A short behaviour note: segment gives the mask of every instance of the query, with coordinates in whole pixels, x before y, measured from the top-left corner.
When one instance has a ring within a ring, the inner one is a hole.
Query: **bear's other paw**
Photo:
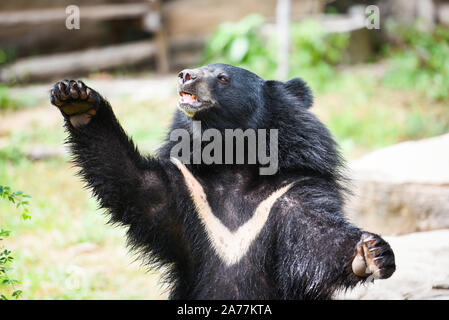
[[[394,253],[388,243],[379,236],[375,234],[364,232],[361,237],[361,238],[356,247],[356,255],[352,263],[353,272],[358,276],[365,277],[373,276],[374,279],[385,279],[390,277],[396,270]]]

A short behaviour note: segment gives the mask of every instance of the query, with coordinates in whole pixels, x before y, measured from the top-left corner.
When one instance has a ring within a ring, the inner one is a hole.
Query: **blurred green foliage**
[[[294,77],[299,75],[303,78],[316,90],[323,91],[328,89],[329,79],[338,75],[334,67],[341,61],[343,53],[349,42],[349,34],[345,33],[327,33],[324,29],[317,21],[309,20],[305,20],[299,23],[293,23],[291,27],[291,32],[292,46],[290,56],[290,77]]]
[[[356,76],[348,71],[340,74],[338,83],[333,92],[318,95],[318,112],[324,122],[333,134],[340,145],[346,157],[355,158],[367,152],[403,141],[421,139],[440,135],[449,132],[449,110],[444,102],[433,102],[420,92],[398,91],[384,86],[381,82],[363,75]]]
[[[355,155],[406,140],[423,138],[443,134],[449,130],[449,112],[442,102],[434,103],[434,99],[445,99],[449,94],[449,30],[437,27],[433,33],[427,34],[415,28],[395,29],[395,34],[403,45],[386,48],[387,56],[391,63],[385,76],[378,78],[371,73],[357,74],[353,68],[337,70],[336,66],[341,62],[349,41],[349,33],[329,33],[316,21],[307,19],[291,25],[290,78],[300,76],[309,84],[316,96],[325,98],[326,110],[322,112],[323,120],[336,137],[347,155]],[[256,15],[251,15],[235,23],[228,22],[220,25],[207,44],[203,63],[226,63],[246,68],[267,79],[275,78],[277,49],[276,34],[268,30],[263,17]],[[343,99],[336,104],[331,100],[334,96]],[[401,93],[398,88],[406,89]]]
[[[265,32],[263,27],[265,22],[263,17],[258,15],[250,15],[235,23],[227,22],[220,25],[209,40],[204,53],[204,63],[223,63],[235,65],[252,71],[265,78],[274,78],[277,66],[276,58],[277,52],[276,35]],[[290,77],[294,77],[300,75],[317,90],[325,89],[329,78],[335,75],[334,65],[340,62],[343,51],[348,44],[349,34],[339,34],[327,33],[318,22],[311,20],[305,20],[299,23],[292,23],[291,28]]]
[[[275,56],[272,50],[269,50],[262,35],[262,27],[265,21],[263,17],[258,15],[250,15],[235,23],[231,22],[221,23],[217,29],[209,40],[206,46],[204,59],[206,63],[223,63],[235,65],[248,69],[259,74],[270,75],[276,68]]]
[[[13,99],[7,86],[3,85],[0,84],[0,110],[13,109],[17,109],[19,105],[15,99]]]
[[[24,106],[30,106],[34,105],[34,101],[28,97],[13,97],[10,90],[8,86],[0,83],[0,111],[5,110],[16,110]],[[0,48],[0,65],[10,63],[14,61],[16,56],[15,51],[11,49],[7,50]]]
[[[390,68],[384,78],[385,84],[396,89],[413,89],[421,92],[433,99],[445,99],[449,97],[449,29],[438,25],[432,32],[427,32],[421,31],[416,27],[394,26],[390,27],[395,34],[400,37],[402,44],[394,47],[388,46],[386,50],[390,63]]]
[[[18,299],[23,291],[16,289],[15,285],[20,283],[20,281],[10,277],[9,273],[12,269],[11,265],[14,259],[11,251],[7,249],[4,245],[0,245],[0,300],[7,300],[12,298]],[[29,205],[29,201],[27,199],[31,197],[20,191],[13,192],[10,187],[0,185],[0,199],[7,201],[14,205],[18,209],[20,209],[22,219],[25,220],[31,219],[27,206]],[[10,236],[11,232],[10,230],[3,229],[3,224],[0,228],[0,241],[1,241]]]
[[[12,48],[4,49],[0,48],[0,65],[13,62],[16,58],[16,51]]]
[[[21,160],[25,159],[25,155],[18,146],[12,145],[12,144],[7,146],[0,149],[0,161],[9,161],[15,163],[19,163]]]
[[[38,103],[37,99],[31,96],[27,95],[14,96],[8,86],[0,84],[0,111],[14,111],[20,109],[34,106]]]
[[[68,157],[43,159],[39,161],[31,161],[26,157],[34,147],[59,148],[67,135],[63,128],[61,119],[56,117],[55,121],[20,121],[15,125],[1,133],[0,146],[0,184],[13,186],[20,190],[25,190],[33,195],[32,218],[25,223],[15,215],[9,201],[3,201],[0,197],[0,225],[5,229],[13,231],[5,243],[14,256],[10,277],[22,281],[16,288],[23,291],[19,299],[165,299],[167,294],[164,287],[159,286],[160,273],[141,266],[126,249],[126,229],[108,225],[108,216],[99,212],[97,203],[85,189]],[[114,105],[114,112],[139,146],[142,152],[153,151],[159,147],[165,136],[165,128],[169,125],[172,112],[176,107],[177,96],[167,100],[136,101],[133,97],[122,95]],[[0,126],[20,114],[22,120],[28,119],[28,110],[0,112]],[[37,100],[38,106],[42,108],[42,116],[51,111],[47,101]],[[8,299],[14,299],[11,295],[14,290],[0,288]],[[32,93],[20,92],[33,98]],[[167,106],[174,108],[167,112]]]

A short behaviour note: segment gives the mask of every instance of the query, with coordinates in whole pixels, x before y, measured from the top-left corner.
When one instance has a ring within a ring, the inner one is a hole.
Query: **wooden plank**
[[[20,81],[25,79],[46,78],[56,75],[67,75],[94,70],[100,70],[120,66],[137,64],[154,56],[157,52],[157,45],[152,41],[142,41],[130,43],[68,53],[51,55],[22,59],[12,64],[0,69],[0,82],[8,82],[14,80]]]
[[[256,13],[264,16],[270,20],[274,20],[276,9],[277,0],[216,0],[212,1],[208,0],[176,0],[162,3],[162,16],[164,20],[164,25],[169,36],[194,36],[207,35],[212,33],[220,23],[227,21],[237,21],[250,14]],[[291,9],[292,18],[305,14],[317,14],[323,11],[325,0],[292,0]]]
[[[148,3],[131,3],[129,4],[115,4],[107,5],[85,6],[80,6],[80,16],[81,22],[84,20],[107,20],[142,17],[150,11],[150,7]],[[65,8],[55,8],[53,9],[37,9],[21,11],[0,12],[0,27],[12,26],[22,24],[40,24],[50,22],[64,21],[68,16],[65,11]]]
[[[332,33],[341,33],[350,32],[366,28],[365,21],[366,17],[363,10],[348,15],[344,14],[327,15],[323,15],[317,18],[321,25],[327,32]]]

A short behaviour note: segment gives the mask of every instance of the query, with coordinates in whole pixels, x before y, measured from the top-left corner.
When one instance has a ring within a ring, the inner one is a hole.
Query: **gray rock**
[[[353,180],[351,188],[355,194],[349,198],[346,209],[349,218],[355,223],[363,228],[374,232],[386,234],[403,234],[418,231],[424,231],[445,228],[449,228],[449,133],[438,137],[417,141],[405,142],[376,151],[350,163],[349,168],[349,174]]]
[[[341,292],[336,296],[336,299],[430,299],[449,299],[449,229],[433,231],[408,234],[409,235],[384,237],[390,244],[395,254],[397,269],[391,278],[383,280],[376,280],[372,283],[357,286],[354,290],[349,291],[345,293]]]

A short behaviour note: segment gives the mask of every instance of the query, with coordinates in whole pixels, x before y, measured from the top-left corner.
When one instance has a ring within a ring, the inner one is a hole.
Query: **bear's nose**
[[[195,81],[198,77],[197,71],[196,73],[195,70],[187,69],[185,69],[178,74],[179,81],[182,85],[183,84],[190,81]]]

